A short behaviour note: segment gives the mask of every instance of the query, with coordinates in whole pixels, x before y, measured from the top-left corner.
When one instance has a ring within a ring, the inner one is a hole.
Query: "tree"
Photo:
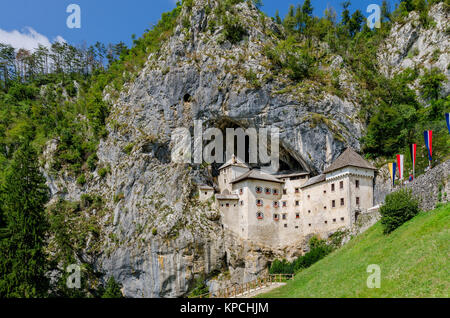
[[[45,183],[45,179],[39,171],[37,154],[27,140],[16,152],[1,189],[1,202],[2,210],[5,216],[6,225],[2,230],[0,241],[0,297],[13,297],[20,298],[43,297],[47,296],[49,285],[49,280],[46,275],[49,265],[44,251],[46,236],[48,229],[48,223],[45,213],[45,205],[49,199],[49,190]]]
[[[432,68],[431,70],[427,70],[423,76],[420,81],[421,91],[422,94],[425,99],[437,100],[439,97],[443,82],[446,80],[446,76],[437,68]]]
[[[348,27],[351,38],[352,37],[361,30],[361,25],[364,20],[364,16],[362,14],[360,10],[356,10],[352,15],[352,16],[349,22]]]
[[[351,3],[350,1],[344,1],[346,2],[342,3],[343,10],[342,15],[342,25],[346,26],[349,24],[350,20],[350,12],[348,8],[350,7]]]
[[[275,15],[275,20],[277,24],[281,25],[282,23],[282,21],[279,15],[279,11],[277,9]]]
[[[295,13],[295,7],[292,5],[290,5],[288,13],[283,22],[283,23],[285,27],[289,32],[293,32],[295,28],[296,22]]]
[[[389,21],[390,21],[391,17],[390,6],[388,1],[387,0],[383,0],[381,10],[381,16],[382,22]]]

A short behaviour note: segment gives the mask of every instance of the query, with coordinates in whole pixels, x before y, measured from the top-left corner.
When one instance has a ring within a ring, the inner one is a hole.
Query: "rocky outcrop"
[[[430,20],[429,25],[424,26],[417,12],[410,12],[404,23],[398,23],[393,26],[388,37],[380,48],[378,55],[379,63],[382,71],[385,75],[390,77],[408,68],[419,68],[422,74],[424,69],[438,68],[441,71],[450,79],[450,70],[448,67],[450,63],[450,40],[448,34],[448,30],[450,26],[450,7],[442,2],[431,7],[428,14]],[[443,88],[442,95],[445,96],[450,93],[450,82],[447,80]],[[413,84],[416,90],[419,86],[418,80]]]

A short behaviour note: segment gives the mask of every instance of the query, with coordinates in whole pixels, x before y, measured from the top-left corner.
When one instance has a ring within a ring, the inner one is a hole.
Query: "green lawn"
[[[290,281],[287,285],[265,294],[258,296],[262,298],[270,298],[361,297],[365,298],[376,297],[449,297],[450,279],[449,263],[450,245],[450,204],[430,212],[422,213],[399,228],[389,235],[383,235],[381,224],[377,224],[360,236],[353,239],[341,249],[337,250],[319,262],[297,274],[294,280]],[[381,269],[381,289],[369,289],[366,282],[369,275],[366,271],[369,264],[378,264]]]

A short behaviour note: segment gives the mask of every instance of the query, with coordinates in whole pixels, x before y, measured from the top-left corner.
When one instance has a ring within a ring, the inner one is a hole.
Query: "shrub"
[[[77,178],[77,184],[81,186],[85,185],[87,181],[85,175],[83,174],[81,175]]]
[[[154,228],[152,230],[152,235],[155,236],[157,235],[157,230],[158,229]]]
[[[206,286],[206,281],[203,275],[202,277],[197,278],[194,289],[193,289],[189,295],[190,297],[194,297],[207,294],[209,293],[209,289],[207,285]]]
[[[114,203],[116,203],[116,204],[120,202],[123,198],[124,200],[125,195],[124,197],[124,193],[120,192],[122,193],[120,193],[114,196]]]
[[[235,44],[241,41],[246,33],[246,31],[242,25],[241,24],[238,17],[235,16],[231,17],[225,16],[224,19],[223,23],[224,27],[224,34],[225,38],[233,44]]]
[[[327,255],[333,251],[333,247],[328,245],[325,240],[321,240],[316,237],[312,237],[309,243],[310,251],[304,255],[299,257],[295,260],[293,262],[289,262],[285,260],[281,261],[277,259],[271,264],[269,271],[270,274],[293,274],[298,271],[302,269],[307,268],[323,258]]]
[[[387,196],[385,200],[385,204],[380,208],[380,213],[382,217],[381,222],[384,228],[384,233],[386,234],[390,233],[403,224],[412,218],[419,213],[419,209],[418,200],[414,198],[410,189],[403,189],[396,192],[392,193]]]
[[[123,296],[121,290],[121,286],[115,281],[114,277],[111,276],[106,285],[105,291],[104,292],[102,296],[102,298],[123,298]]]

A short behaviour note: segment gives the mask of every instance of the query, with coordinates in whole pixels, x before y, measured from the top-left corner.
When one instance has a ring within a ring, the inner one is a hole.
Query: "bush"
[[[102,298],[123,298],[123,296],[121,290],[121,286],[115,281],[114,277],[111,276],[107,283],[104,293],[103,292]]]
[[[193,289],[189,295],[189,297],[195,297],[207,294],[209,293],[209,289],[207,285],[206,286],[206,281],[204,276],[200,276],[202,277],[197,278],[194,289]]]
[[[382,217],[381,222],[384,228],[384,233],[386,234],[390,233],[403,224],[412,218],[419,213],[419,209],[418,200],[414,198],[410,189],[402,189],[402,190],[392,193],[387,196],[385,200],[385,204],[380,208],[380,213]]]
[[[223,23],[224,27],[224,34],[225,38],[233,44],[235,44],[241,41],[246,33],[246,31],[240,22],[238,17],[235,16],[231,17],[226,16],[224,19]]]
[[[312,237],[309,243],[310,251],[304,255],[299,257],[295,260],[293,262],[289,262],[285,260],[281,261],[277,259],[271,264],[269,271],[270,274],[293,274],[297,272],[302,269],[308,268],[315,263],[320,260],[333,251],[333,247],[328,245],[325,240],[321,240],[316,237]]]
[[[77,179],[77,184],[81,186],[85,185],[87,181],[86,182],[86,178],[84,174],[80,175]]]

